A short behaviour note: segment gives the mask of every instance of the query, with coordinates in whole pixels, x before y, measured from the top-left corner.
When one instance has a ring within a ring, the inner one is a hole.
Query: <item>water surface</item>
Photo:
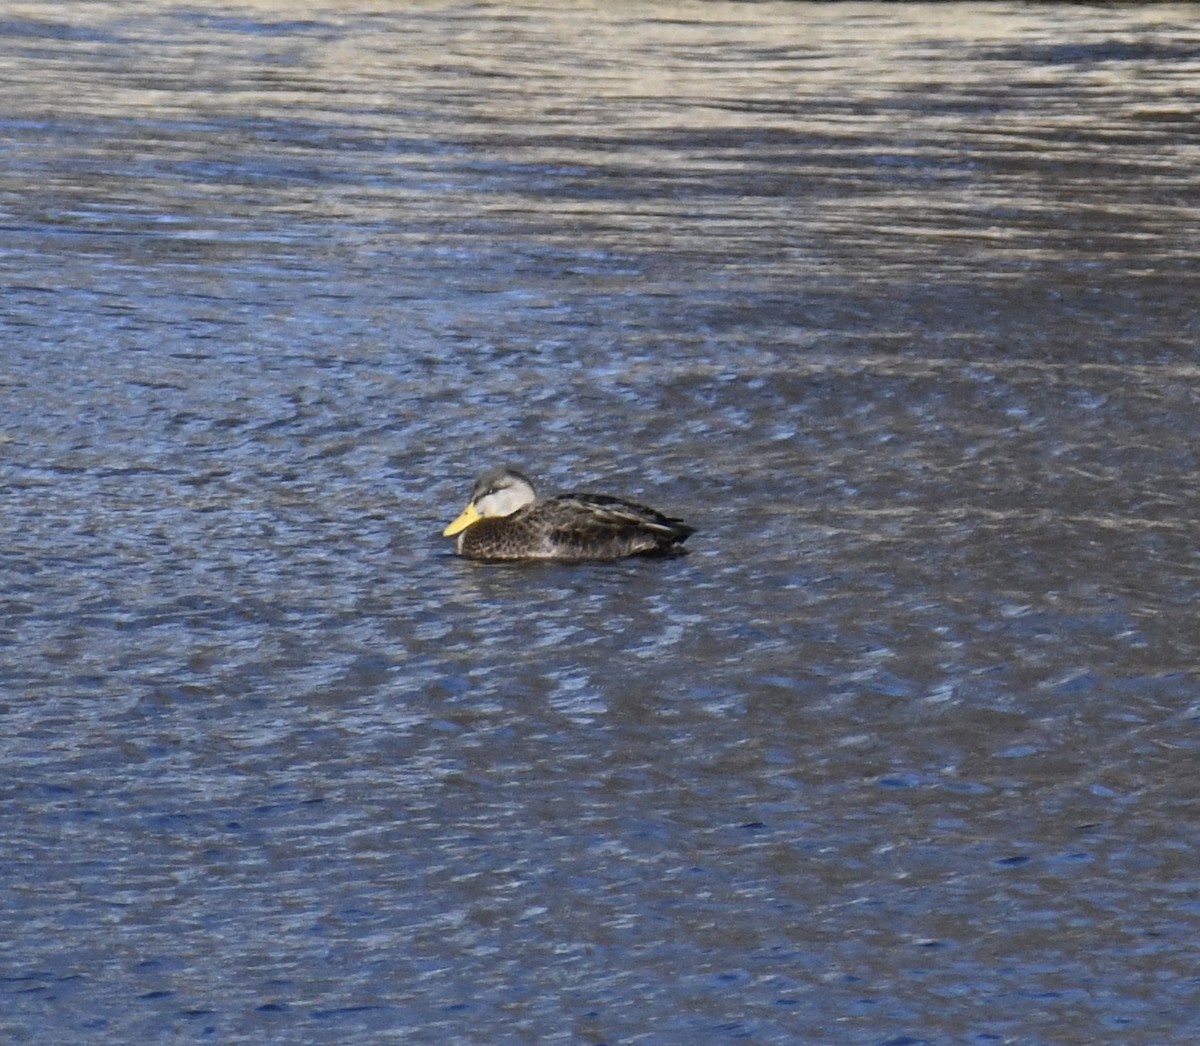
[[[3,369],[0,758],[5,768],[0,843],[0,1028],[11,1042],[818,1043],[1192,1041],[1197,1023],[1198,460],[1197,266],[1200,36],[1190,6],[766,4],[272,4],[15,4],[0,19],[0,315]],[[698,527],[684,560],[486,568],[454,559],[440,533],[487,464],[519,461],[545,488],[584,487],[642,498]]]

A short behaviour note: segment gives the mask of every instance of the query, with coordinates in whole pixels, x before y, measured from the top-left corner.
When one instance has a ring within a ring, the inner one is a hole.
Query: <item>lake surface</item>
[[[0,1032],[8,1043],[120,1042],[534,1044],[1194,1042],[1200,1033],[1200,292],[1200,29],[1194,6],[792,4],[150,3],[7,4],[0,18],[0,370],[3,398],[0,575]],[[697,526],[687,558],[598,565],[481,566],[455,559],[441,534],[484,466],[518,462],[544,486],[632,495]]]

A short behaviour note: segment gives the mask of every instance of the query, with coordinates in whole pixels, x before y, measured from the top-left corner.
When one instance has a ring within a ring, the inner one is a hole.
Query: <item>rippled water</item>
[[[0,314],[3,336],[0,792],[0,1029],[8,1042],[820,1043],[1192,1041],[1200,1030],[1197,786],[1200,378],[1197,301],[1200,35],[1191,6],[680,4],[274,4],[8,4],[0,18]],[[484,465],[517,460],[545,484],[635,495],[696,525],[687,559],[578,566],[482,567],[454,559],[440,534]]]

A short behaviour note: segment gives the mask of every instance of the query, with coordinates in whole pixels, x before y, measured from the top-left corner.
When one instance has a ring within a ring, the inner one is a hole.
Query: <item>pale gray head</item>
[[[484,473],[475,483],[470,500],[479,516],[484,518],[509,516],[518,510],[537,501],[533,483],[521,472],[513,468],[497,468]]]
[[[491,517],[506,517],[536,501],[536,496],[531,482],[519,471],[509,468],[501,468],[488,471],[477,480],[466,509],[441,532],[447,537],[459,534],[483,519]],[[461,552],[462,541],[460,537],[459,546]]]

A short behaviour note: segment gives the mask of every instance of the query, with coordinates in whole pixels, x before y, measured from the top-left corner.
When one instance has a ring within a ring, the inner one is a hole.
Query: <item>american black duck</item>
[[[444,536],[457,536],[456,553],[467,558],[481,560],[612,560],[634,555],[677,555],[685,552],[683,544],[695,528],[646,506],[612,496],[592,493],[565,493],[539,500],[529,478],[514,468],[500,468],[487,471],[476,481],[465,510],[442,531]]]

